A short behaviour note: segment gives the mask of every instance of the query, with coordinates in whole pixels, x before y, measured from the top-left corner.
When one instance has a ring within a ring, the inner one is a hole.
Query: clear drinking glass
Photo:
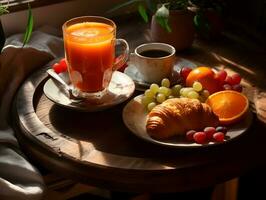
[[[64,23],[63,28],[63,33],[65,53],[70,80],[73,86],[75,96],[90,98],[101,98],[106,92],[112,76],[112,73],[125,63],[128,57],[129,49],[127,42],[122,39],[116,39],[116,24],[111,20],[103,17],[95,16],[81,16],[83,17],[74,18]],[[117,55],[115,50],[119,45],[122,50],[119,56]]]

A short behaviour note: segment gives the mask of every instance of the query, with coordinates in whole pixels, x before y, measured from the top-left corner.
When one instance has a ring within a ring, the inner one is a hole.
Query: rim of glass
[[[68,20],[64,23],[62,27],[63,30],[63,34],[72,35],[69,33],[65,32],[66,28],[67,28],[67,24],[71,22],[72,21],[84,19],[88,18],[87,19],[91,18],[92,19],[98,19],[102,20],[102,22],[100,21],[95,21],[97,20],[93,21],[94,20],[90,21],[87,22],[91,22],[104,23],[103,21],[105,21],[109,22],[108,25],[111,25],[113,28],[110,32],[102,34],[97,35],[97,36],[101,36],[111,34],[109,33],[115,32],[116,28],[116,24],[110,19],[100,16],[82,16],[78,17],[72,18]],[[78,23],[82,23],[82,22],[81,20],[80,22],[76,22]],[[81,37],[87,37],[85,36],[78,36]],[[86,22],[86,20],[83,21],[84,22]]]

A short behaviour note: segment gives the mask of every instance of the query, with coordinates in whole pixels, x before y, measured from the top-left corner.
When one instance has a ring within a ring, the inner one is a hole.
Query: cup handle
[[[116,44],[114,45],[119,46],[123,47],[122,48],[122,53],[120,55],[116,56],[113,69],[114,71],[119,69],[127,62],[129,55],[129,46],[127,42],[125,41],[127,40],[121,39],[116,39]]]
[[[136,55],[133,51],[131,54],[130,52],[130,58],[129,59],[130,61],[135,63],[136,61]]]

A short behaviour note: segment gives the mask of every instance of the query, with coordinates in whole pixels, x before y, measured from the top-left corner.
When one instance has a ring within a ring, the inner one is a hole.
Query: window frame
[[[74,1],[72,0],[0,0],[0,2],[3,6],[4,5],[8,6],[8,9],[9,13],[15,12],[23,10],[26,10],[28,7],[28,3],[30,4],[31,8],[33,8],[50,5],[63,2],[70,1]]]

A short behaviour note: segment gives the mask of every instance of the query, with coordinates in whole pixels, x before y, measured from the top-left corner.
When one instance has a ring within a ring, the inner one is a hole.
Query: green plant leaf
[[[195,27],[198,28],[199,26],[199,15],[197,13],[194,17],[194,19],[193,19]]]
[[[124,7],[128,6],[137,2],[141,2],[144,0],[130,0],[128,1],[127,1],[123,3],[119,4],[115,6],[111,9],[107,11],[107,13],[111,13],[115,11]]]
[[[194,17],[194,23],[195,27],[199,33],[206,37],[209,37],[210,27],[210,26],[207,19],[206,18],[202,13],[197,13]]]
[[[0,4],[0,16],[4,14],[10,12],[8,10],[8,6]]]
[[[24,36],[23,42],[23,46],[22,47],[29,42],[32,32],[33,28],[33,18],[32,11],[29,3],[28,5],[28,17],[26,30]]]
[[[162,4],[160,8],[158,8],[155,14],[156,17],[168,18],[169,16],[169,10],[166,6],[165,4]]]
[[[145,8],[142,4],[139,4],[138,9],[138,11],[141,16],[146,23],[148,22],[148,15]]]
[[[156,20],[162,28],[164,28],[168,33],[172,32],[172,30],[170,26],[169,25],[168,18],[160,17],[161,16],[156,16],[155,20],[156,18]]]
[[[167,32],[170,32],[168,33],[172,32],[172,30],[168,22],[168,19],[165,25]]]

